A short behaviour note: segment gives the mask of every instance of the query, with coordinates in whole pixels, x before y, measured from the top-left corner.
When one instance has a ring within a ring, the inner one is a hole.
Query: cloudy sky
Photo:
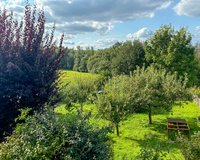
[[[103,48],[108,47],[118,41],[132,40],[136,39],[145,40],[154,33],[156,29],[165,24],[171,24],[175,29],[179,29],[181,27],[186,27],[193,36],[193,43],[200,42],[200,0],[33,0],[28,0],[32,4],[36,3],[39,8],[44,8],[47,22],[47,27],[51,26],[55,21],[56,25],[56,36],[63,32],[65,33],[65,45],[69,47],[80,46],[84,47],[93,46],[96,48]],[[21,15],[23,11],[25,0],[0,0],[0,6],[8,9],[12,9],[17,15]]]

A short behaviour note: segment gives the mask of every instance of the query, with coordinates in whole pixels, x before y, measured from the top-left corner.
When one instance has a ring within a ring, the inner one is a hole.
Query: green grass
[[[172,112],[166,113],[153,115],[153,124],[148,126],[148,118],[146,114],[134,114],[127,118],[128,119],[120,124],[120,137],[117,137],[115,133],[112,133],[110,136],[112,137],[114,144],[114,159],[117,160],[127,159],[128,160],[135,159],[139,152],[142,147],[156,148],[157,145],[160,145],[161,150],[167,153],[166,159],[177,160],[184,160],[184,159],[179,149],[179,143],[175,141],[168,141],[166,134],[166,119],[171,117],[178,118],[185,118],[188,123],[191,129],[191,135],[196,131],[200,130],[200,126],[197,122],[196,117],[200,115],[200,109],[194,103],[190,102],[181,106],[173,106]],[[97,114],[96,105],[88,104],[84,106],[84,112],[92,112],[93,116],[91,123],[101,126],[110,124],[105,120],[101,119]],[[66,114],[65,105],[61,105],[56,108],[56,112],[63,113],[61,114]],[[176,135],[176,132],[171,133]],[[173,138],[173,135],[170,136]]]
[[[65,95],[67,92],[67,86],[73,85],[72,86],[76,83],[77,83],[77,79],[81,81],[93,82],[93,80],[95,84],[100,78],[100,76],[96,74],[87,73],[72,71],[64,70],[60,70],[60,77],[58,81],[60,82],[58,83],[59,91],[60,95]]]
[[[122,159],[122,157],[127,155],[127,159],[134,159],[134,158],[138,153],[141,147],[144,147],[146,143],[150,143],[149,147],[156,148],[156,145],[161,145],[162,150],[166,152],[171,151],[167,154],[166,159],[175,159],[180,160],[184,159],[181,154],[179,148],[180,143],[169,141],[167,140],[166,131],[166,119],[170,117],[179,118],[185,118],[188,123],[191,129],[191,134],[192,134],[200,129],[200,126],[198,126],[196,116],[200,115],[200,111],[194,103],[190,103],[186,104],[182,107],[178,106],[174,106],[171,112],[167,114],[168,113],[162,114],[158,114],[153,116],[153,125],[147,125],[148,119],[146,114],[135,114],[131,116],[125,121],[123,123],[122,122],[120,127],[121,131],[121,137],[119,138],[114,135],[113,134],[113,138],[115,141],[114,147],[115,159]],[[171,136],[173,139],[172,135]]]
[[[82,87],[82,83],[87,86],[93,86],[93,84],[97,84],[99,81],[101,77],[97,74],[87,73],[72,71],[65,70],[61,70],[59,71],[60,77],[58,80],[59,96],[60,100],[59,98],[60,103],[65,103],[66,101],[67,93],[69,93],[69,89],[71,91],[73,91],[73,87],[76,86],[81,88]]]
[[[60,74],[60,82],[61,80],[62,84],[64,84],[68,83],[73,82],[73,78],[78,76],[82,77],[86,79],[94,78],[98,78],[99,76],[100,75],[89,73],[78,72],[74,71],[62,70],[60,72],[61,76]]]
[[[200,116],[200,108],[196,104],[192,102],[184,103],[181,106],[175,105],[170,112],[162,112],[162,114],[156,113],[154,111],[153,120],[153,124],[148,126],[148,118],[147,114],[134,114],[128,117],[127,120],[120,123],[120,137],[117,137],[115,131],[109,135],[112,137],[113,142],[114,158],[116,160],[135,160],[142,147],[157,149],[158,144],[161,151],[166,152],[166,160],[184,160],[183,156],[179,148],[181,144],[177,142],[176,139],[177,132],[171,132],[170,136],[172,140],[168,141],[166,131],[166,118],[181,118],[186,119],[190,127],[191,131],[191,136],[196,131],[200,131],[200,125],[197,121],[197,117]],[[84,107],[84,113],[91,112],[92,116],[91,123],[100,126],[109,125],[109,122],[105,120],[98,116],[96,106],[92,104],[86,104]],[[76,72],[70,71],[62,71],[65,75],[61,77],[64,82],[73,82],[73,76],[76,75],[84,76],[87,78],[97,77],[97,75]],[[57,112],[62,114],[66,114],[67,112],[64,104],[60,104],[55,110]],[[75,106],[78,107],[78,105]]]

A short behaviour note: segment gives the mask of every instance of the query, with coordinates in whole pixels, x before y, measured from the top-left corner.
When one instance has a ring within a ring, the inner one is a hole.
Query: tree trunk
[[[119,136],[119,127],[117,123],[116,125],[116,131],[118,138]]]
[[[149,120],[147,121],[149,121],[148,124],[152,124],[152,118],[151,113],[151,109],[150,107],[148,114],[148,116]]]
[[[83,103],[80,104],[81,110],[81,114],[83,111]]]

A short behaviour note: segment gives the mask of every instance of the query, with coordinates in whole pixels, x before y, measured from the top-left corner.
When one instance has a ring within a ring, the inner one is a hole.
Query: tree
[[[152,124],[152,110],[162,108],[166,110],[170,110],[172,106],[177,100],[181,100],[186,99],[188,95],[187,92],[186,87],[187,79],[180,78],[178,79],[176,75],[176,74],[167,73],[166,70],[162,69],[159,70],[152,66],[151,66],[146,69],[143,67],[136,70],[131,77],[131,84],[133,89],[132,98],[131,96],[133,106],[136,110],[138,107],[144,111],[148,112],[149,125],[150,124]]]
[[[89,57],[87,65],[88,71],[93,73],[97,73],[102,75],[109,76],[111,75],[111,60],[112,56],[109,49],[103,49],[105,50],[100,50],[96,52],[91,56]]]
[[[44,11],[42,10],[37,14],[36,5],[32,11],[30,6],[26,4],[24,19],[20,23],[13,18],[13,13],[8,13],[5,9],[0,12],[0,138],[4,132],[10,132],[14,122],[14,120],[19,114],[19,109],[28,107],[33,109],[32,111],[36,110],[40,110],[43,105],[48,101],[50,97],[56,93],[57,89],[57,85],[55,81],[58,77],[57,70],[59,68],[59,64],[63,54],[62,50],[62,46],[63,36],[61,38],[59,47],[57,47],[53,39],[54,31],[55,27],[53,27],[52,32],[45,35],[45,20]]]
[[[177,31],[176,31],[169,25],[165,25],[158,29],[152,37],[145,42],[145,56],[148,63],[153,63],[156,67],[161,68],[159,67],[164,68],[169,72],[177,72],[178,77],[187,74],[189,80],[188,82],[190,85],[196,82],[197,82],[197,78],[198,68],[195,58],[194,48],[191,43],[192,37],[187,31],[185,28],[181,28]]]
[[[61,69],[73,70],[74,62],[74,57],[75,53],[74,49],[66,49],[66,52],[65,52],[63,57],[61,61]]]
[[[140,41],[136,41],[130,42],[132,41],[127,41],[123,43],[118,42],[109,48],[99,50],[90,55],[87,64],[88,71],[94,73],[98,73],[103,75],[107,77],[110,77],[116,75],[124,74],[128,75],[133,71],[135,70],[137,66],[143,66],[145,62],[145,55],[143,45]]]
[[[138,65],[140,67],[144,65],[145,61],[145,54],[144,50],[143,45],[140,41],[136,40],[132,42],[131,41],[127,41],[123,43],[119,43],[118,45],[114,45],[111,50],[113,56],[112,61],[112,72],[115,76],[116,73],[117,75],[121,74],[125,74],[130,75],[130,73],[134,71]]]
[[[71,102],[78,103],[80,104],[80,109],[82,113],[83,110],[83,106],[86,101],[87,103],[87,99],[88,101],[91,93],[95,91],[95,84],[98,78],[93,75],[82,76],[80,75],[75,75],[71,77],[71,82],[69,82],[69,83],[64,91],[65,92],[64,95],[69,98]]]
[[[126,119],[129,114],[131,113],[129,110],[130,106],[131,88],[129,84],[130,84],[129,77],[125,76],[116,76],[118,77],[114,77],[106,83],[104,88],[103,93],[99,94],[97,97],[97,102],[96,102],[99,114],[103,116],[102,117],[110,121],[115,125],[116,129],[117,136],[119,136],[119,124],[122,120]]]
[[[93,48],[86,48],[85,50],[83,49],[79,46],[78,45],[77,50],[75,53],[74,60],[74,65],[73,70],[83,72],[88,72],[87,65],[89,57],[93,55],[94,53],[94,52]]]
[[[198,70],[197,77],[198,81],[197,86],[199,86],[200,82],[200,45],[198,42],[195,47],[195,59],[197,63]]]

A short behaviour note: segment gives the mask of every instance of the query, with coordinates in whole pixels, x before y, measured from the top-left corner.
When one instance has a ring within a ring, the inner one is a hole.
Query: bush
[[[107,134],[109,130],[106,128],[99,129],[92,126],[88,123],[88,117],[81,117],[77,115],[70,113],[66,115],[60,115],[53,112],[53,110],[47,110],[41,114],[35,114],[34,116],[27,118],[26,123],[18,126],[13,135],[8,138],[6,142],[3,142],[0,146],[0,158],[5,160],[10,159],[44,159],[48,160],[57,159],[89,160],[93,159],[100,160],[105,160],[109,159],[112,154],[111,153],[109,138]]]
[[[159,147],[155,150],[151,148],[151,149],[146,148],[142,148],[140,151],[139,155],[137,156],[137,160],[164,160],[167,153],[162,151],[162,149],[161,151]]]
[[[24,19],[20,23],[13,18],[13,14],[6,11],[7,10],[0,11],[0,89],[0,140],[3,132],[10,132],[15,118],[20,114],[19,109],[28,108],[32,108],[32,110],[38,110],[48,101],[50,97],[56,93],[57,89],[55,81],[58,77],[57,72],[58,67],[63,54],[62,49],[62,41],[63,37],[61,37],[59,49],[53,40],[54,32],[54,27],[52,30],[51,34],[45,34],[45,19],[43,9],[37,14],[37,10],[35,6],[32,10],[29,5],[26,5],[25,10]]]
[[[198,88],[194,87],[190,89],[190,93],[194,96],[192,97],[197,96],[197,98],[200,97],[200,88]]]
[[[155,143],[157,144],[152,144],[151,140],[147,137],[145,137],[146,141],[140,150],[140,151],[136,158],[138,160],[162,160],[166,159],[166,155],[170,152],[171,145],[169,144],[167,144],[167,149],[165,152],[163,149],[165,146],[166,148],[166,144],[162,144],[162,143],[158,141],[158,142]]]
[[[195,160],[200,159],[200,132],[196,132],[195,134],[191,136],[191,141],[187,141],[183,139],[181,139],[182,144],[181,147],[182,152],[186,160]]]

